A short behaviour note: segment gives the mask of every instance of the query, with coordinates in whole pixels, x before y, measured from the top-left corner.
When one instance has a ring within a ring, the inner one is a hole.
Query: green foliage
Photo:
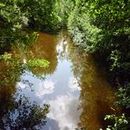
[[[7,53],[3,54],[5,55],[0,55],[0,60],[8,61],[11,60],[11,54]]]
[[[107,70],[111,71],[112,77],[112,81],[114,81],[118,75],[118,79],[125,80],[124,82],[128,81],[129,83],[130,77],[129,79],[130,73],[130,52],[129,54],[130,46],[129,41],[130,34],[129,29],[130,31],[130,24],[129,19],[130,11],[129,7],[130,5],[130,1],[125,1],[123,0],[119,1],[115,0],[111,1],[93,0],[89,0],[87,1],[83,0],[79,1],[80,0],[75,0],[74,4],[73,9],[69,14],[67,26],[68,26],[68,30],[75,44],[83,48],[88,53],[95,53],[98,59],[99,60],[104,62],[102,63],[105,63]],[[123,81],[119,81],[117,82],[121,82]]]
[[[29,44],[27,43],[32,42],[32,38],[34,41],[36,34],[36,33],[29,32],[28,34],[24,27],[28,26],[28,20],[27,13],[22,11],[18,5],[17,4],[17,0],[7,0],[5,1],[1,1],[0,4],[1,5],[0,8],[0,48],[2,52],[7,50],[10,49],[11,45],[15,43],[23,44]]]
[[[54,11],[55,7],[55,2],[57,1],[53,0],[36,0],[38,1],[34,0],[16,0],[18,1],[18,5],[21,9],[25,11],[28,17],[29,21],[29,26],[30,26],[37,29],[44,31],[48,31],[53,32],[51,31],[56,30],[60,27],[58,27],[59,20],[57,15]]]
[[[130,32],[128,30],[130,29],[129,22],[129,15],[127,15],[129,11],[129,7],[130,3],[129,1],[122,1],[124,0],[118,1],[114,0],[109,2],[100,0],[87,1],[87,2],[84,0],[81,1],[75,0],[75,5],[73,11],[70,13],[68,21],[68,27],[69,31],[77,45],[84,47],[87,52],[91,52],[100,51],[102,54],[103,50],[105,52],[106,50],[109,51],[109,49],[114,49],[118,46],[119,49],[120,43],[114,43],[114,41],[112,41],[113,37],[119,36],[126,35],[130,34]]]
[[[118,89],[116,96],[117,94],[118,101],[116,103],[121,106],[125,108],[125,109],[129,109],[130,107],[130,83],[126,85],[122,88],[123,87],[119,88],[119,91]]]
[[[40,69],[38,68],[42,68],[46,69],[49,65],[49,62],[43,59],[34,58],[23,62],[20,58],[21,57],[13,57],[13,55],[9,53],[4,53],[4,54],[0,56],[0,65],[4,67],[3,69],[5,69],[4,73],[3,75],[3,71],[0,72],[1,78],[0,86],[5,85],[12,84],[19,80],[19,78],[20,74],[21,74],[26,70],[30,70],[33,74],[38,76],[41,77],[42,73],[40,76],[40,74],[38,75],[36,70]]]
[[[90,14],[92,20],[91,22],[99,28],[104,29],[102,30],[109,32],[107,33],[112,33],[114,35],[118,35],[122,33],[126,33],[125,30],[127,28],[129,28],[129,19],[130,15],[129,11],[130,1],[126,1],[122,0],[118,1],[115,0],[111,1],[94,0],[92,1],[88,1],[89,14]]]
[[[119,68],[120,68],[121,63],[120,65],[121,56],[121,52],[120,54],[119,50],[115,50],[113,51],[112,51],[110,55],[110,59],[112,62],[111,69],[109,70],[113,71],[116,67],[116,69]]]
[[[71,13],[68,19],[68,27],[69,31],[75,42],[77,44],[83,47],[87,52],[89,52],[87,51],[92,52],[99,48],[98,47],[97,43],[101,41],[102,37],[101,31],[103,31],[95,26],[96,25],[91,24],[91,20],[88,12],[87,3],[83,1],[79,1],[81,2],[77,2],[77,3],[74,8],[74,9]]]
[[[55,4],[55,11],[57,15],[60,19],[61,26],[64,28],[65,27],[66,27],[68,20],[68,18],[71,12],[73,11],[75,0],[57,0]]]
[[[31,42],[35,39],[36,35],[36,33],[30,32],[28,32],[26,28],[29,27],[34,29],[39,30],[50,32],[54,32],[52,31],[57,30],[61,27],[61,19],[58,13],[58,5],[56,1],[54,0],[10,0],[2,0],[0,3],[0,46],[1,52],[3,52],[9,50],[11,46],[11,44],[17,43],[20,44],[27,44]]]
[[[84,48],[86,52],[93,53],[98,52],[102,56],[106,55],[105,58],[107,63],[110,70],[118,75],[120,72],[120,78],[125,76],[125,81],[129,82],[130,68],[130,46],[129,42],[130,32],[130,0],[112,0],[110,1],[100,0],[41,0],[1,0],[0,3],[0,51],[3,55],[0,56],[1,65],[5,63],[5,68],[7,71],[0,80],[9,83],[12,83],[17,80],[21,72],[25,69],[34,69],[38,67],[47,67],[49,63],[42,59],[32,59],[28,60],[26,64],[23,65],[22,61],[18,58],[11,57],[13,56],[7,53],[3,54],[4,52],[9,50],[12,44],[16,43],[22,46],[26,45],[33,42],[37,37],[37,33],[33,32],[27,31],[27,27],[39,30],[50,32],[58,30],[62,27],[67,26],[68,30],[74,41],[76,45],[78,45]],[[124,87],[125,88],[120,88],[117,96],[119,99],[118,104],[128,109],[130,105],[130,96],[129,84]],[[107,130],[110,129],[114,130],[117,129],[125,129],[124,124],[127,124],[124,115],[117,117],[114,114],[105,118],[114,120],[115,125],[107,128]],[[13,76],[11,75],[17,71],[16,75]],[[9,77],[4,81],[5,77]],[[124,73],[129,75],[128,76],[124,75]],[[2,81],[0,85],[4,83]],[[12,80],[12,82],[9,81]]]
[[[87,52],[99,54],[99,55],[98,59],[102,59],[103,56],[108,68],[112,71],[113,75],[118,76],[118,78],[113,77],[118,80],[116,82],[119,84],[123,79],[123,83],[130,82],[129,77],[128,79],[130,72],[130,65],[129,60],[130,62],[130,56],[129,52],[130,48],[129,40],[130,32],[130,10],[129,5],[130,7],[130,1],[128,0],[124,1],[124,0],[117,1],[117,0],[110,1],[96,0],[90,0],[86,1],[84,0],[78,1],[80,0],[75,0],[74,6],[68,18],[68,24],[67,24],[69,32],[73,39],[76,45],[83,47]],[[109,119],[113,121],[113,124],[106,129],[108,130],[126,130],[129,128],[127,127],[128,123],[124,115],[120,116],[110,115],[111,116],[106,116],[105,120],[106,119],[110,118]],[[117,96],[119,100],[116,102],[120,105],[128,109],[130,105],[129,89],[129,85],[128,85],[123,88],[120,88]]]
[[[27,62],[27,66],[30,68],[31,68],[35,67],[33,68],[38,67],[42,67],[40,68],[44,67],[48,67],[49,66],[49,62],[43,59],[39,59],[35,58],[37,59],[31,59]]]
[[[111,120],[114,124],[113,125],[109,125],[106,129],[107,130],[128,130],[128,125],[127,127],[128,123],[128,122],[124,114],[120,115],[122,116],[110,115],[106,115],[105,120]]]
[[[84,48],[85,48],[86,51],[92,52],[98,48],[97,42],[101,40],[102,39],[102,35],[100,34],[101,30],[97,28],[93,25],[92,26],[89,22],[89,18],[86,14],[82,14],[84,15],[78,13],[79,15],[80,16],[76,15],[74,16],[74,14],[72,14],[69,18],[68,22],[68,26],[69,32],[70,32],[72,37],[73,37],[74,42],[78,45]],[[77,18],[73,19],[73,17],[75,17]]]
[[[123,113],[121,116],[113,115],[115,114],[111,115],[106,115],[105,120],[107,120],[111,121],[110,125],[107,126],[106,130],[128,130],[129,128],[129,120],[130,122],[129,118],[130,120],[129,115],[129,113],[126,113],[126,117]],[[123,87],[120,87],[117,92],[116,94],[117,98],[117,102],[116,100],[115,104],[121,107],[123,107],[124,110],[128,110],[129,112],[130,106],[130,85],[129,83]]]
[[[0,87],[7,86],[13,86],[15,82],[19,80],[19,76],[22,72],[23,71],[21,63],[16,59],[18,58],[13,58],[11,54],[9,53],[4,53],[4,54],[0,56],[0,67],[1,65],[0,72],[0,76],[1,74],[0,79]]]

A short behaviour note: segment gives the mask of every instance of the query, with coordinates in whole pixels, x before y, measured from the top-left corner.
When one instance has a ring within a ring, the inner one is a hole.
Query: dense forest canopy
[[[38,34],[34,31],[42,31],[52,33],[56,33],[63,28],[67,30],[72,38],[76,45],[83,48],[87,53],[91,53],[95,55],[97,59],[105,64],[106,69],[109,74],[111,78],[109,78],[112,82],[114,86],[120,88],[117,94],[119,99],[118,104],[123,106],[124,112],[129,111],[130,101],[130,42],[130,0],[108,0],[110,1],[102,0],[41,0],[1,0],[0,3],[0,53],[2,54],[10,49],[13,44],[26,45],[33,42],[36,38]],[[116,125],[109,128],[113,130],[118,129],[122,129],[126,130],[129,129],[127,124],[126,119],[124,115],[117,118],[116,116],[110,116],[111,119],[114,120]],[[126,117],[128,118],[129,116],[127,112]],[[121,121],[117,119],[122,119]]]

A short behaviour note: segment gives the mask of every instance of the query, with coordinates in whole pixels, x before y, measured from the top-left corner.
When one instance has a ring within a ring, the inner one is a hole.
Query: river
[[[57,35],[52,35],[44,33],[39,33],[39,37],[36,43],[29,46],[26,50],[15,47],[12,48],[11,56],[20,57],[21,60],[25,61],[31,58],[43,58],[49,61],[49,68],[25,69],[20,71],[19,67],[6,64],[6,65],[0,61],[0,82],[1,80],[0,89],[0,126],[1,130],[29,130],[33,129],[44,130],[87,130],[97,130],[102,127],[104,127],[104,123],[103,119],[106,114],[110,114],[114,112],[114,108],[113,103],[115,101],[114,92],[113,90],[107,81],[104,71],[98,65],[94,60],[92,56],[87,54],[73,44],[71,40],[66,33],[62,32]]]

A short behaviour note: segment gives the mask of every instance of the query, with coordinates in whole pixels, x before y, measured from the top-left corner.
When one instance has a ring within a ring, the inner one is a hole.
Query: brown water
[[[51,35],[43,33],[40,33],[38,40],[35,44],[32,45],[24,51],[24,49],[19,49],[15,48],[12,52],[12,56],[16,57],[20,57],[21,61],[26,61],[31,58],[42,58],[47,59],[50,63],[49,67],[45,69],[41,68],[33,69],[25,69],[21,72],[19,67],[17,66],[6,64],[0,61],[0,102],[0,128],[3,130],[25,130],[33,129],[46,130],[76,130],[82,128],[89,130],[97,130],[105,125],[103,119],[106,113],[107,114],[113,113],[114,92],[111,87],[108,83],[105,78],[104,72],[97,65],[94,61],[92,56],[84,53],[81,50],[74,46],[70,39],[63,32],[58,35]]]

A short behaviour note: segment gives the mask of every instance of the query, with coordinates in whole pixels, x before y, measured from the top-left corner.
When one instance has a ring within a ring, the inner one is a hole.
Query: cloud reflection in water
[[[46,94],[50,94],[54,92],[54,82],[47,80],[44,81],[39,83],[38,88],[36,92],[36,96],[40,97],[45,95]]]
[[[81,113],[79,109],[78,110],[80,101],[79,103],[80,88],[71,68],[72,64],[67,57],[67,44],[63,43],[63,39],[62,39],[59,44],[56,48],[58,53],[57,58],[58,58],[58,62],[57,67],[54,73],[45,77],[45,79],[40,79],[36,77],[30,72],[25,72],[21,77],[21,81],[24,80],[28,80],[30,83],[25,83],[20,82],[17,84],[18,88],[17,90],[22,94],[30,98],[30,100],[37,102],[41,106],[46,103],[50,105],[50,110],[47,116],[47,122],[46,126],[42,126],[44,130],[75,130],[79,121],[80,113]],[[31,87],[28,85],[31,83]]]
[[[39,79],[35,77],[32,77],[32,75],[26,75],[26,73],[22,76],[21,77],[21,81],[27,80],[29,81],[24,83],[21,82],[17,83],[17,90],[21,92],[20,93],[28,97],[34,102],[34,101],[38,103],[42,106],[45,102],[46,103],[50,105],[50,111],[47,117],[48,117],[46,127],[45,125],[43,129],[48,130],[74,130],[77,126],[79,119],[80,113],[82,113],[78,110],[79,104],[79,91],[80,89],[77,81],[74,77],[71,71],[70,69],[70,71],[66,71],[64,72],[71,73],[69,78],[65,76],[62,78],[60,78],[62,81],[55,81],[57,80],[60,72],[58,71],[56,71],[51,77],[48,77],[43,80]],[[62,87],[64,88],[64,94],[61,88],[60,90],[60,88],[61,86],[58,86],[60,82],[64,81],[64,80],[68,81],[63,83],[65,83]],[[32,84],[31,87],[30,87],[28,82],[32,82],[29,84]],[[70,80],[65,80],[67,79],[69,79]]]
[[[48,117],[53,119],[57,121],[59,125],[60,129],[61,130],[75,130],[73,129],[77,127],[77,124],[79,119],[80,113],[80,111],[78,111],[79,102],[77,98],[78,97],[76,97],[71,94],[69,95],[57,96],[57,98],[56,99],[49,102],[50,106],[51,106],[50,110],[50,114],[49,112]]]

